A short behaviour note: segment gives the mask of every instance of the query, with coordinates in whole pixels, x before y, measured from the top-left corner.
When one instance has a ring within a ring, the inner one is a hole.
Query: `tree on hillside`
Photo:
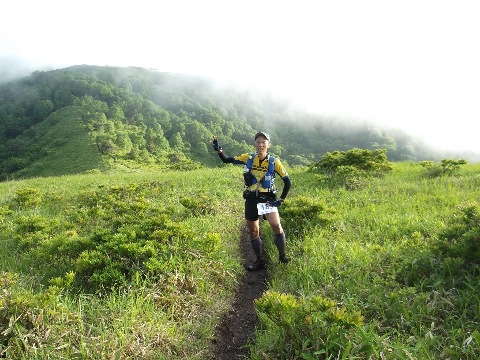
[[[184,150],[185,146],[183,142],[181,134],[178,132],[177,132],[171,137],[170,142],[170,146],[174,149],[181,152]]]
[[[211,137],[211,132],[207,130],[203,124],[190,119],[185,124],[185,139],[190,145],[193,151],[197,153],[207,153],[205,145],[210,141]]]
[[[33,117],[35,122],[38,122],[44,119],[53,112],[54,108],[54,104],[51,100],[47,99],[48,100],[41,100],[36,103],[33,108]]]
[[[125,117],[122,107],[118,104],[116,103],[112,103],[114,104],[110,105],[108,110],[107,115],[108,118],[117,120],[122,121],[126,118]]]
[[[108,155],[113,157],[116,150],[115,141],[117,137],[115,130],[115,125],[113,121],[107,119],[104,113],[100,113],[90,118],[87,127],[89,130],[89,134],[94,140],[99,151],[104,155]]]
[[[167,139],[165,138],[162,127],[158,123],[152,128],[148,128],[145,135],[146,143],[146,147],[149,152],[155,155],[159,154],[163,151],[169,151],[169,144]]]

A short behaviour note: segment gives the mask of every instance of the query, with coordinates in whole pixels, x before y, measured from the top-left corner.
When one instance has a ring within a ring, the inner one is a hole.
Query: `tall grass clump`
[[[292,260],[288,266],[274,263],[269,268],[270,288],[256,303],[260,321],[256,343],[251,346],[251,358],[256,359],[338,359],[476,359],[480,357],[479,258],[479,164],[463,164],[459,171],[432,178],[422,163],[391,163],[391,168],[380,175],[367,172],[361,177],[363,186],[350,186],[330,168],[327,173],[314,168],[308,171],[294,170],[291,174],[294,186],[280,213],[287,229],[287,247]],[[340,310],[349,319],[363,320],[346,323],[330,314]],[[324,308],[311,306],[313,299],[322,299],[331,306]],[[299,224],[300,231],[295,231],[295,224]],[[263,231],[268,232],[268,227],[262,226]],[[315,203],[315,211],[309,211]]]

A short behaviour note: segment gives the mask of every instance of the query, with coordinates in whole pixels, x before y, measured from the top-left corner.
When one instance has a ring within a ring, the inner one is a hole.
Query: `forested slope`
[[[177,74],[165,73],[139,68],[119,68],[81,65],[59,70],[43,72],[37,71],[30,76],[0,85],[0,181],[12,177],[27,177],[79,173],[95,169],[102,170],[112,166],[189,168],[218,165],[216,157],[208,145],[212,136],[217,135],[228,154],[250,151],[253,133],[259,130],[270,132],[273,139],[272,152],[290,165],[304,165],[317,161],[328,151],[356,148],[372,149],[385,148],[390,160],[416,160],[440,158],[422,145],[420,141],[404,134],[390,134],[381,129],[347,119],[327,118],[293,109],[288,103],[265,94],[219,86],[207,79]]]

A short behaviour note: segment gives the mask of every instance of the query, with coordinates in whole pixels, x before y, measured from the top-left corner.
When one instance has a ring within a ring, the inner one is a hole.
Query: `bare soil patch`
[[[254,306],[254,300],[262,296],[266,288],[267,271],[264,269],[257,271],[246,271],[240,283],[234,298],[231,309],[226,313],[219,324],[216,329],[216,336],[213,342],[214,351],[213,359],[221,360],[248,359],[249,353],[247,345],[255,341],[254,337],[255,329],[258,321]],[[248,229],[244,227],[240,236],[241,248],[245,265],[250,263],[255,260],[251,247]]]

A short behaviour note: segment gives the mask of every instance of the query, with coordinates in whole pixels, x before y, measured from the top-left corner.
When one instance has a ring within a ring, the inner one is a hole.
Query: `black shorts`
[[[260,193],[258,196],[254,193],[244,193],[245,203],[245,216],[246,220],[254,221],[258,220],[259,217],[257,205],[259,203],[265,203],[269,201],[276,201],[276,196],[272,193],[263,193],[265,194]]]

